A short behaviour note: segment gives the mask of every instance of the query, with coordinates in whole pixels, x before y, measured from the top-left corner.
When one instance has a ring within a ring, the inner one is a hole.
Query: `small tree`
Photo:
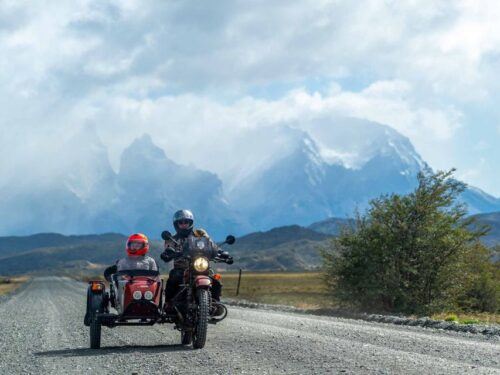
[[[456,297],[456,286],[460,281],[464,256],[486,231],[483,227],[471,229],[472,219],[466,217],[466,208],[455,200],[466,186],[452,178],[453,171],[434,173],[428,170],[418,174],[418,187],[408,195],[393,194],[372,200],[366,215],[358,215],[354,228],[345,228],[339,236],[333,240],[330,247],[322,252],[324,260],[325,271],[338,300],[361,306],[366,309],[409,312],[420,312],[444,306]]]

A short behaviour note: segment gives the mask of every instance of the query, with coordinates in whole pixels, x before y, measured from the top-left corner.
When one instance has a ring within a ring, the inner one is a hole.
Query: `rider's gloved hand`
[[[222,259],[228,259],[229,257],[229,255],[227,251],[219,251],[219,252],[218,256]]]
[[[175,254],[175,250],[169,247],[168,248],[164,250],[164,252],[160,255],[161,259],[167,262],[171,261],[174,258]]]
[[[227,258],[226,263],[230,265],[234,263],[234,261],[232,257],[228,257],[228,260]]]

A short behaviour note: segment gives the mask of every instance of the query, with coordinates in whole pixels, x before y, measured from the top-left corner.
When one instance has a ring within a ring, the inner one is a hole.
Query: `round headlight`
[[[133,296],[134,299],[136,300],[140,300],[142,298],[142,294],[141,291],[134,291]]]
[[[151,300],[153,297],[153,293],[150,291],[146,291],[144,294],[144,298],[148,300]]]
[[[204,257],[199,257],[194,260],[193,265],[194,269],[199,272],[203,272],[207,270],[209,265],[208,259]]]

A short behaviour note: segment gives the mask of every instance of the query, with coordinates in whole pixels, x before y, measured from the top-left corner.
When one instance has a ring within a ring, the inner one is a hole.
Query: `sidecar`
[[[87,293],[87,310],[84,322],[90,329],[90,348],[100,348],[101,334],[101,327],[106,326],[111,328],[121,325],[154,325],[162,316],[163,283],[158,271],[142,270],[127,270],[114,274],[108,291],[106,289],[105,283],[99,280],[90,281]],[[113,307],[118,313],[110,313],[109,307]]]

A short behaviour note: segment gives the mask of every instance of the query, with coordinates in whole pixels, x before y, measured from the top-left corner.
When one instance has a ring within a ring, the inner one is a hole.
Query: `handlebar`
[[[167,231],[163,231],[161,235],[162,239],[170,241],[175,247],[170,248],[174,251],[170,251],[168,255],[165,251],[162,254],[161,258],[167,262],[181,257],[190,258],[190,256],[186,256],[183,251],[181,242],[174,239],[171,233]],[[233,259],[227,252],[222,250],[220,247],[225,244],[232,245],[235,241],[235,237],[231,235],[228,235],[225,241],[220,243],[216,244],[217,250],[217,255],[210,260],[217,262],[224,262],[228,264],[233,264]]]

